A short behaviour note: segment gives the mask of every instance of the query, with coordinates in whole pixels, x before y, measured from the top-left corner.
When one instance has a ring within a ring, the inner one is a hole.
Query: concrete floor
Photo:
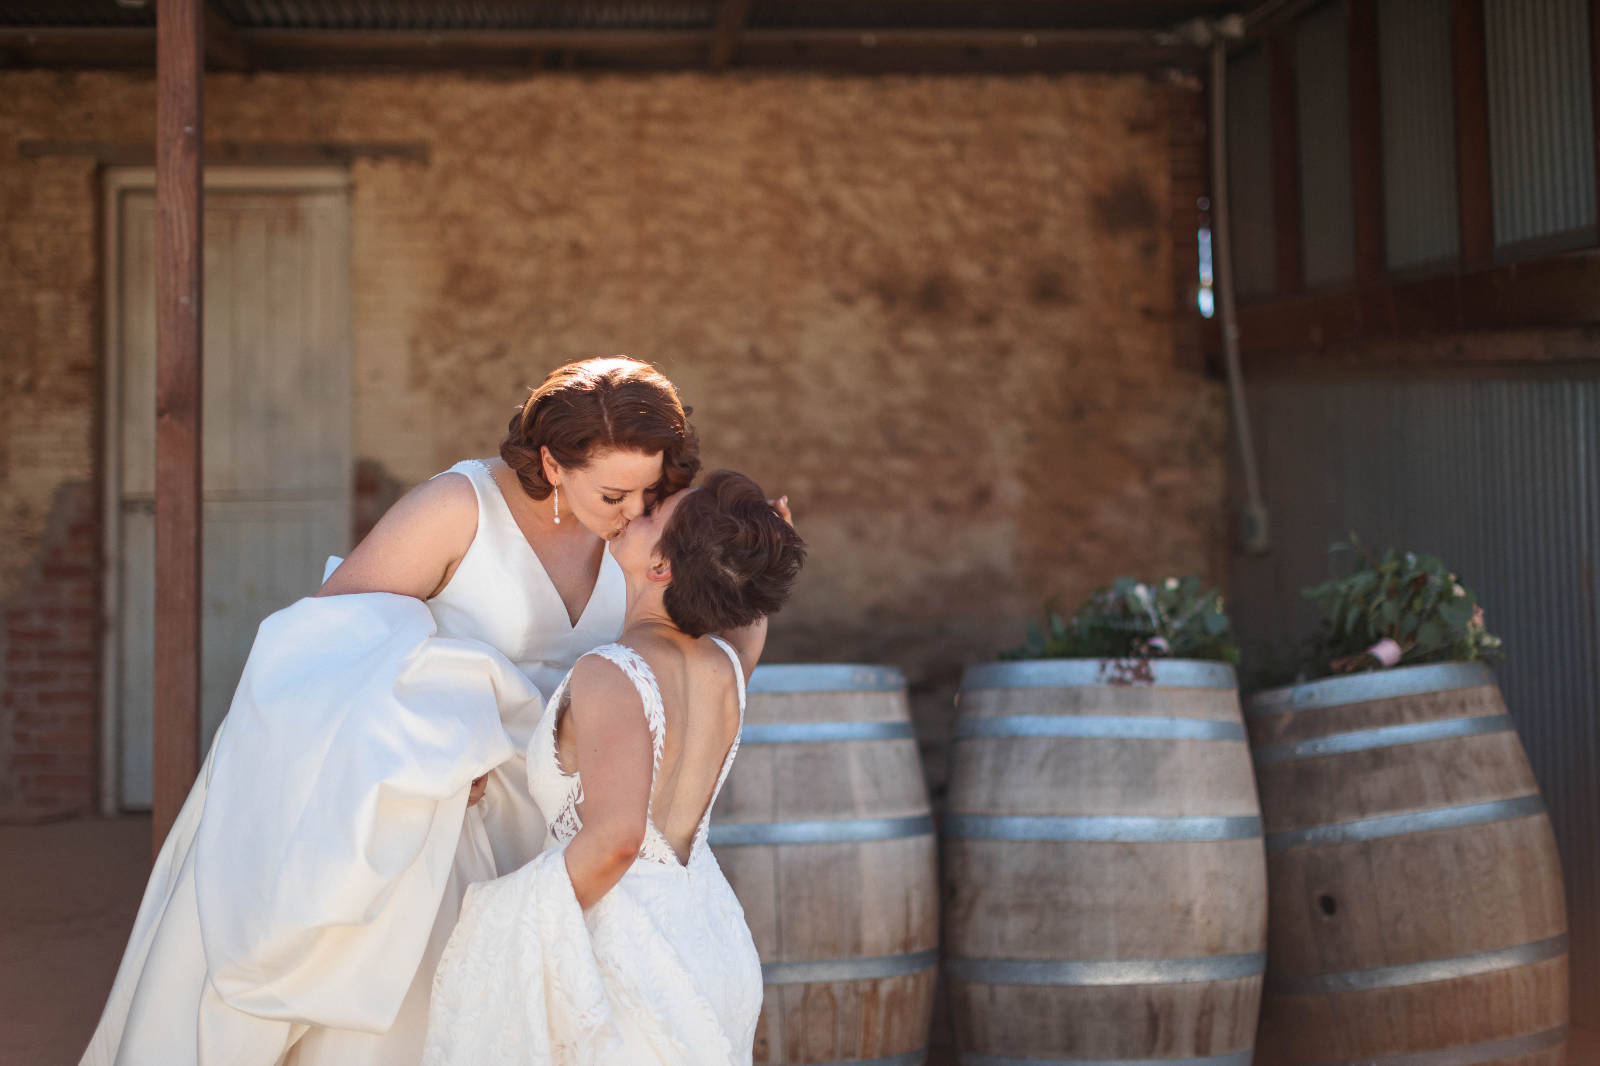
[[[111,819],[88,819],[29,826],[0,825],[0,1008],[0,1064],[7,1066],[69,1066],[77,1061],[92,1032],[113,979],[142,893],[151,858],[150,823],[148,816]]]
[[[0,998],[0,1066],[73,1066],[87,1043],[113,979],[142,893],[151,857],[149,817],[128,817],[113,819],[87,819],[32,826],[0,825]],[[1568,1066],[1600,1066],[1600,1034],[1573,1033]]]

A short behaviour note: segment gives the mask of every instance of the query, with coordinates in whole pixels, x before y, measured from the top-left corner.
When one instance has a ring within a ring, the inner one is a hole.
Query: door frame
[[[121,757],[120,744],[121,619],[120,584],[121,522],[121,392],[122,386],[121,309],[122,203],[128,192],[155,192],[154,166],[112,166],[102,169],[102,333],[103,379],[101,431],[102,595],[100,733],[99,742],[99,806],[104,815],[120,814]],[[285,192],[340,190],[348,193],[353,184],[348,168],[338,166],[267,167],[263,166],[206,166],[202,172],[205,191]]]

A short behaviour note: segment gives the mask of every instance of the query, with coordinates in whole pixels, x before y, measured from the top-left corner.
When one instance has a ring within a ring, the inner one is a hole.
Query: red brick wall
[[[525,387],[564,359],[622,350],[657,362],[695,408],[708,468],[733,465],[793,499],[812,556],[771,640],[772,661],[878,661],[904,669],[935,788],[960,669],[1014,643],[1050,595],[1069,603],[1120,573],[1195,573],[1220,584],[1226,565],[1226,395],[1190,342],[1197,187],[1204,173],[1195,83],[1140,76],[898,78],[542,75],[525,79],[266,74],[207,77],[207,136],[218,142],[425,141],[428,160],[359,160],[351,165],[352,323],[358,529],[365,529],[395,494],[466,456],[490,454]],[[70,517],[91,512],[97,473],[94,411],[101,390],[99,181],[93,158],[22,154],[25,140],[144,141],[154,136],[154,88],[148,75],[0,72],[0,231],[0,390],[0,604],[18,637],[0,682],[0,814],[90,809],[94,746],[94,551]]]
[[[84,482],[67,482],[57,491],[38,559],[3,606],[0,672],[0,765],[7,767],[0,779],[0,817],[29,820],[89,812],[96,808],[100,691],[100,586],[98,509],[93,488]]]

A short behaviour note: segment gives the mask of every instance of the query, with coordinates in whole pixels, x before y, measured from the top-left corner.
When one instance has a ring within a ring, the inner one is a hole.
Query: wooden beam
[[[1089,69],[1142,70],[1173,67],[1198,69],[1204,57],[1196,47],[1173,34],[1139,30],[1090,28],[1062,29],[746,28],[738,33],[736,44],[740,66],[855,71],[938,71],[1012,74]],[[292,70],[369,68],[474,69],[497,67],[526,71],[538,55],[571,56],[575,66],[645,69],[706,69],[717,38],[712,28],[673,29],[335,30],[284,28],[237,28],[233,32],[253,70]],[[72,68],[148,66],[151,37],[147,29],[45,30],[0,26],[0,49],[12,51],[20,65]]]
[[[1299,169],[1298,122],[1295,78],[1293,26],[1284,26],[1269,34],[1265,44],[1268,67],[1276,252],[1276,289],[1279,296],[1300,292],[1303,287],[1303,250],[1301,192]]]
[[[1453,30],[1457,160],[1461,266],[1469,270],[1490,266],[1494,257],[1494,231],[1484,16],[1482,0],[1453,0]]]
[[[326,165],[346,165],[357,159],[385,160],[428,164],[431,154],[429,142],[249,142],[210,140],[204,145],[203,154],[206,165],[297,166]],[[30,139],[17,142],[18,155],[23,158],[73,157],[92,159],[102,165],[125,166],[151,165],[155,160],[154,147],[147,142],[40,139]]]
[[[91,29],[0,26],[0,48],[8,57],[8,66],[80,69],[152,69],[155,59],[155,35],[152,29],[115,27]]]
[[[1239,308],[1241,350],[1250,357],[1305,357],[1342,345],[1454,335],[1483,330],[1590,327],[1600,324],[1600,252],[1588,252],[1506,264],[1475,270],[1256,303]]]
[[[1367,285],[1381,280],[1386,270],[1384,182],[1382,142],[1377,0],[1349,0],[1349,44],[1351,159],[1357,281]]]
[[[710,68],[719,71],[727,68],[734,54],[740,33],[744,28],[749,9],[749,0],[723,0],[718,16],[715,34],[710,51]]]
[[[255,63],[248,44],[240,38],[232,23],[216,4],[215,0],[205,0],[205,62],[208,70],[246,72],[254,69]]]
[[[157,331],[153,814],[154,848],[158,853],[193,783],[199,766],[200,696],[201,525],[203,185],[202,181],[204,0],[159,0],[157,12],[156,271]]]

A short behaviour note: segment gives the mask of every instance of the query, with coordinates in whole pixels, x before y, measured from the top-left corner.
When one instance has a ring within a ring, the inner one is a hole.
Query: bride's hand
[[[470,786],[467,805],[469,808],[480,802],[484,797],[486,790],[487,775],[473,779]]]
[[[788,497],[785,495],[773,500],[768,500],[769,503],[785,521],[793,527],[794,521],[792,513],[788,504]]]

